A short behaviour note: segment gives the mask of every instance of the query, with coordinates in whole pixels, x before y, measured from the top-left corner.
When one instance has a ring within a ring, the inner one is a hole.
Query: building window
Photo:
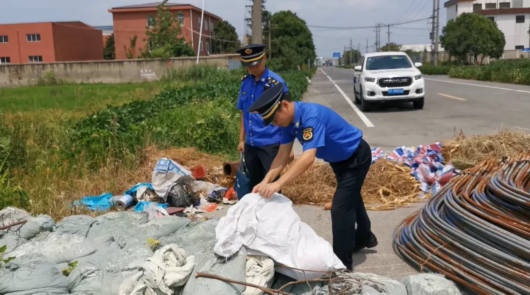
[[[525,23],[525,15],[517,15],[516,18],[516,23]]]
[[[0,64],[9,64],[10,62],[10,57],[0,57]]]
[[[199,46],[199,51],[202,52],[203,50],[203,45],[201,40]]]
[[[6,35],[4,36],[0,36],[0,43],[8,43],[8,36]]]
[[[205,30],[209,30],[208,27],[208,22],[206,20],[205,18],[204,23]]]
[[[473,11],[476,12],[482,10],[482,3],[477,3],[479,4],[473,4]]]
[[[210,45],[209,41],[206,41],[206,47],[207,53],[209,56],[210,52]]]
[[[487,17],[488,19],[494,22],[495,20],[493,16],[489,16],[491,17]]]
[[[515,48],[516,50],[520,50],[524,49],[524,45],[519,45],[515,46]]]
[[[499,4],[499,8],[502,9],[509,9],[510,7],[510,2],[500,2]]]
[[[214,28],[214,26],[213,21],[210,21],[210,27],[212,31]]]
[[[201,17],[198,17],[198,25],[200,29],[201,26]]]
[[[156,17],[154,16],[148,16],[147,21],[147,25],[148,27],[152,27],[156,26]]]
[[[184,15],[182,13],[178,13],[178,18],[180,26],[184,26]]]
[[[31,63],[41,63],[43,61],[42,56],[29,56],[28,60],[30,64]]]
[[[496,9],[497,7],[496,8],[496,3],[486,3],[485,5],[486,9]]]
[[[41,41],[41,37],[40,34],[27,34],[27,42],[39,42]]]

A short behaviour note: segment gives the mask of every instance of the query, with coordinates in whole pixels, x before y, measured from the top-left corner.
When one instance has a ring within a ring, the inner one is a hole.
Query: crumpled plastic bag
[[[188,280],[195,266],[195,257],[192,255],[187,256],[185,251],[181,249],[175,244],[170,244],[156,251],[152,257],[148,258],[146,262],[141,267],[140,271],[124,280],[120,288],[120,295],[126,295],[130,294],[137,295],[165,294],[170,295],[174,294],[173,288],[184,286]]]
[[[176,162],[166,158],[161,158],[157,163],[154,169],[152,176],[152,186],[159,197],[164,197],[168,191],[171,185],[177,181],[181,177],[187,175],[191,175],[191,171],[180,165]]]

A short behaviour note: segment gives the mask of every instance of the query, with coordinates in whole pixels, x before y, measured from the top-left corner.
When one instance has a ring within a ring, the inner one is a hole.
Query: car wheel
[[[424,99],[423,97],[419,99],[417,99],[417,100],[413,102],[413,105],[414,109],[423,109],[424,105]]]
[[[360,88],[359,96],[360,104],[360,108],[362,112],[366,112],[370,111],[370,106],[368,102],[364,99],[363,90],[361,86]]]

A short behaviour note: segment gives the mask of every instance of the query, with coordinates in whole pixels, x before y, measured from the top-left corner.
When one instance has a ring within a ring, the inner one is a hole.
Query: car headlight
[[[418,75],[414,77],[416,79],[414,80],[418,80],[423,79],[421,78],[423,77],[421,73],[420,75]]]
[[[367,77],[365,77],[364,80],[366,82],[374,82],[377,80],[375,78]]]

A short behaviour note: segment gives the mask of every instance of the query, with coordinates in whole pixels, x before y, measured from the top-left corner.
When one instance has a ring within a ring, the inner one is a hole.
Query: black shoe
[[[374,234],[371,234],[371,235],[368,240],[369,241],[358,243],[356,243],[353,252],[356,253],[360,251],[365,248],[372,248],[377,246],[378,244],[377,238],[376,238]]]

